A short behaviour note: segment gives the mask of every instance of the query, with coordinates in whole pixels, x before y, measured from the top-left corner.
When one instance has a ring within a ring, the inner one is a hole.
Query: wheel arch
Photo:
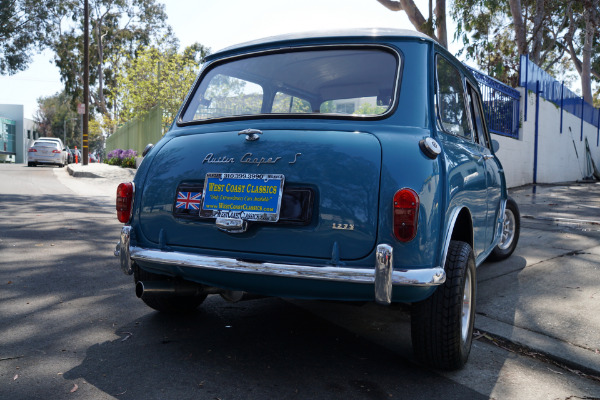
[[[444,246],[441,262],[442,268],[445,264],[451,240],[452,241],[461,241],[467,243],[473,248],[474,244],[474,233],[471,213],[467,207],[456,207],[453,211],[449,220],[445,237]]]

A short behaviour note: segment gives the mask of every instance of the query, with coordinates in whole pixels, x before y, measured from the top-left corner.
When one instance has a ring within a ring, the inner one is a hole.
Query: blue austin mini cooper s
[[[117,191],[117,214],[124,224],[116,251],[123,271],[134,276],[137,295],[149,306],[164,313],[195,310],[209,294],[220,294],[229,301],[237,301],[246,293],[292,298],[411,303],[413,348],[418,361],[442,369],[459,369],[467,360],[470,351],[476,296],[476,267],[488,258],[503,259],[513,252],[519,235],[519,215],[516,203],[508,199],[502,167],[493,150],[498,144],[489,138],[477,83],[463,65],[430,38],[413,32],[394,30],[362,30],[276,37],[235,46],[209,56],[169,132],[154,146],[149,145],[133,182],[121,184]]]

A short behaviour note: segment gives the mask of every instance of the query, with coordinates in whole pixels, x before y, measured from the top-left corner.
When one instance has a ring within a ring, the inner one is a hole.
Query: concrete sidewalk
[[[600,276],[600,183],[584,184],[569,183],[561,185],[532,185],[508,190],[519,205],[521,213],[521,235],[517,249],[509,259],[496,263],[486,262],[478,268],[478,284],[476,331],[492,338],[500,338],[532,353],[541,355],[572,369],[600,377],[600,285],[597,280]],[[71,164],[66,169],[73,177],[96,178],[87,180],[105,184],[111,188],[111,197],[118,183],[132,181],[136,171],[105,164],[90,164],[86,166]]]
[[[136,171],[135,169],[127,168],[122,168],[118,166],[110,165],[102,163],[89,163],[88,165],[76,164],[69,164],[66,168],[67,172],[74,177],[81,178],[79,177],[94,178],[103,178],[112,181],[117,184],[123,182],[131,181],[135,175]]]
[[[582,184],[571,183],[562,185],[532,185],[509,190],[510,194],[519,205],[521,214],[521,237],[515,253],[508,259],[498,263],[485,262],[478,270],[478,296],[476,329],[525,348],[531,352],[540,354],[573,369],[600,377],[600,286],[597,281],[600,276],[600,183]]]

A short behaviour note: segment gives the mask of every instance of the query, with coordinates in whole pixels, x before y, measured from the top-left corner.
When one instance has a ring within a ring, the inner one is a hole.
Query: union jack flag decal
[[[202,192],[184,192],[178,191],[177,194],[176,205],[174,206],[178,209],[190,209],[199,210],[202,196]]]

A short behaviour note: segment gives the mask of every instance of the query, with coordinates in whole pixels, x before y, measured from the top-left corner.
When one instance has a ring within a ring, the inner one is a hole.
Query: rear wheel
[[[451,241],[448,251],[445,268],[446,274],[446,281],[427,300],[412,304],[411,315],[411,327],[413,350],[418,361],[430,367],[447,370],[455,370],[463,367],[467,361],[471,347],[475,310],[476,288],[476,273],[474,255],[469,244],[459,241]]]
[[[143,296],[142,299],[146,305],[158,311],[166,313],[188,313],[192,312],[206,299],[207,295],[184,296],[180,295],[162,294],[161,295]],[[134,279],[136,284],[140,281],[172,281],[174,278],[148,272],[135,265],[134,268]]]
[[[488,257],[488,260],[493,261],[500,261],[509,257],[515,250],[519,239],[520,231],[520,213],[517,204],[512,198],[508,198],[504,216],[504,222],[502,228],[502,233],[500,241],[496,247],[492,251]]]

